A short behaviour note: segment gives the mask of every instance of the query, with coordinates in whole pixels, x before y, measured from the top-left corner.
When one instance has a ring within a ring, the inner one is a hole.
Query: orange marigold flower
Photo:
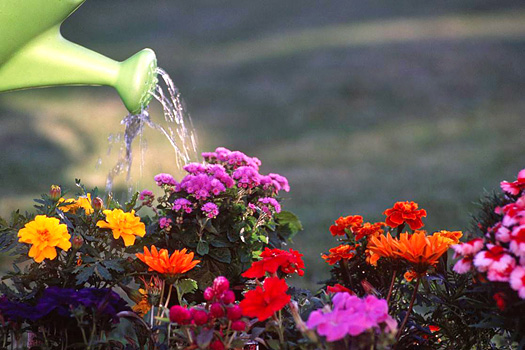
[[[61,210],[64,212],[70,212],[74,214],[79,210],[77,209],[83,208],[86,215],[91,215],[94,211],[92,204],[91,194],[89,193],[85,196],[80,196],[77,200],[73,199],[68,199],[60,198],[58,201],[60,211]],[[65,205],[59,205],[63,203]]]
[[[151,309],[151,303],[150,305],[148,298],[149,300],[148,293],[143,289],[139,289],[139,293],[141,294],[141,298],[139,302],[131,308],[136,313],[141,317],[144,317]]]
[[[394,253],[411,264],[415,272],[419,274],[425,273],[430,266],[435,266],[442,255],[448,250],[449,246],[440,236],[428,236],[422,231],[416,231],[414,234],[402,233],[399,239],[396,243],[398,249]]]
[[[392,208],[386,210],[383,214],[387,216],[386,220],[386,224],[391,227],[394,228],[406,223],[409,225],[412,230],[418,229],[424,226],[421,218],[427,216],[426,210],[422,209],[418,210],[418,204],[414,202],[407,202],[396,202]]]
[[[367,246],[367,253],[369,256],[368,263],[375,266],[380,258],[391,258],[396,259],[399,257],[395,254],[397,250],[397,240],[393,238],[388,232],[387,235],[371,236],[369,242]]]
[[[133,210],[129,213],[125,212],[120,209],[115,209],[113,210],[104,210],[103,212],[106,217],[106,221],[101,220],[97,222],[97,226],[101,228],[108,228],[112,230],[114,239],[118,239],[122,237],[125,246],[129,246],[134,244],[136,236],[143,237],[145,234],[145,225],[141,222],[139,217],[135,215],[135,211]]]
[[[330,249],[328,255],[322,255],[322,257],[328,264],[333,265],[341,260],[348,260],[352,259],[355,255],[355,251],[358,245],[353,246],[351,245],[340,245],[340,246]]]
[[[409,271],[405,272],[404,277],[408,282],[411,282],[414,278],[418,277],[418,275],[415,271],[411,270],[407,270]]]
[[[137,258],[149,266],[150,270],[171,276],[188,272],[196,266],[201,260],[193,260],[194,256],[194,252],[186,253],[187,249],[185,248],[181,250],[175,250],[170,257],[167,249],[160,249],[160,252],[153,244],[150,252],[147,247],[144,247],[144,253],[136,253]]]
[[[384,222],[373,223],[366,222],[361,226],[354,229],[353,231],[355,235],[355,240],[357,241],[366,236],[377,236],[381,234],[385,231],[381,228],[386,225]]]
[[[37,215],[34,220],[28,223],[18,232],[19,242],[23,243],[32,244],[32,246],[29,251],[29,257],[34,258],[35,262],[40,263],[46,258],[53,260],[57,257],[56,246],[66,251],[71,248],[70,235],[65,224],[61,224],[57,218],[51,218],[44,215]]]
[[[269,318],[276,312],[280,310],[290,302],[291,296],[287,294],[288,286],[284,279],[280,279],[277,277],[269,277],[264,280],[263,286],[257,286],[255,290],[251,290],[246,293],[244,299],[240,303],[243,315],[249,317],[256,317],[259,321],[263,321]]]
[[[434,233],[433,236],[438,236],[442,238],[449,246],[454,244],[458,244],[460,239],[463,235],[464,234],[460,231],[452,231],[442,230]]]
[[[345,229],[351,230],[357,228],[361,226],[363,222],[362,216],[357,215],[351,216],[341,217],[335,221],[335,225],[330,226],[330,231],[333,236],[344,236],[346,233]]]

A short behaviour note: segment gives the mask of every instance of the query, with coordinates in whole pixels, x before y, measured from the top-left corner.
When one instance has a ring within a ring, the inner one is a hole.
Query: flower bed
[[[122,205],[111,198],[101,199],[96,188],[89,192],[77,181],[80,192],[76,198],[65,199],[61,187],[55,186],[38,200],[37,215],[14,213],[10,222],[0,221],[0,251],[14,256],[13,268],[0,283],[0,341],[2,348],[40,347],[46,349],[86,348],[169,349],[455,349],[486,348],[524,343],[525,323],[522,316],[525,309],[525,170],[512,182],[502,182],[503,193],[485,199],[474,230],[462,244],[463,232],[438,229],[428,231],[423,229],[427,212],[414,202],[398,202],[384,211],[384,222],[366,222],[360,214],[341,217],[328,229],[337,245],[321,256],[331,268],[331,278],[316,292],[291,287],[288,278],[294,275],[303,276],[305,268],[301,252],[283,246],[302,228],[297,217],[281,207],[279,192],[289,190],[288,180],[277,174],[260,175],[261,162],[240,152],[219,148],[214,152],[203,154],[204,162],[185,165],[186,175],[179,183],[170,174],[158,174],[154,180],[164,194],[156,198],[152,191],[144,190]],[[450,251],[455,253],[456,262],[451,261]]]

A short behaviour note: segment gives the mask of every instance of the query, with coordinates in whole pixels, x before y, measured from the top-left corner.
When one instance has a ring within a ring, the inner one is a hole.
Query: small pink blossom
[[[513,290],[517,291],[519,296],[521,299],[525,299],[525,267],[521,266],[517,266],[513,271],[510,276],[510,285]]]
[[[159,225],[161,229],[164,229],[170,227],[172,220],[168,218],[164,217],[161,217],[159,220]]]
[[[454,271],[459,274],[463,274],[466,273],[470,271],[472,267],[472,257],[466,257],[457,261],[453,268]]]
[[[172,210],[175,211],[180,211],[182,210],[186,212],[187,213],[191,213],[193,209],[192,208],[192,203],[188,199],[182,198],[180,198],[175,200],[172,206]]]
[[[467,242],[454,245],[451,246],[454,250],[457,256],[464,256],[473,255],[480,251],[483,248],[484,244],[482,239],[481,238],[477,238]]]
[[[519,195],[521,191],[525,188],[525,169],[522,169],[518,174],[517,180],[513,182],[503,181],[500,183],[501,189],[505,192],[515,196]]]
[[[219,210],[217,205],[211,202],[206,202],[201,208],[202,212],[205,213],[208,218],[214,218],[219,214]]]
[[[177,181],[169,174],[164,173],[160,173],[154,177],[154,180],[158,186],[162,186],[164,185],[171,186],[175,186],[177,185]]]
[[[492,281],[501,281],[503,282],[508,281],[510,273],[514,267],[516,262],[514,258],[510,255],[507,252],[503,247],[490,244],[486,245],[490,250],[484,250],[476,254],[473,262],[479,272],[487,272],[487,278]]]

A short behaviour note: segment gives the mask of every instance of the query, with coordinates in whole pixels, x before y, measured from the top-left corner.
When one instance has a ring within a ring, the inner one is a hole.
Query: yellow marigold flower
[[[442,238],[444,242],[448,245],[458,244],[460,239],[463,235],[461,231],[452,231],[442,230],[438,232],[436,232],[432,235],[435,236]]]
[[[106,217],[106,221],[101,220],[97,222],[97,226],[101,228],[108,228],[112,230],[113,236],[116,240],[122,237],[125,246],[129,246],[134,244],[136,236],[144,237],[145,233],[145,225],[141,222],[139,217],[135,216],[135,212],[133,209],[129,214],[120,209],[115,209],[113,210],[104,210],[103,212]]]
[[[59,204],[63,203],[67,204],[58,208],[64,212],[70,212],[76,215],[77,209],[83,208],[86,214],[87,215],[91,215],[94,211],[92,204],[91,194],[89,193],[85,196],[80,196],[77,200],[73,199],[68,199],[60,198],[58,202]]]
[[[44,215],[37,215],[34,220],[28,223],[18,232],[19,242],[23,243],[32,244],[32,246],[29,251],[29,257],[34,258],[35,262],[40,263],[46,258],[52,260],[56,258],[57,254],[55,246],[67,251],[71,248],[70,235],[65,224],[60,224],[60,221],[56,218],[50,218]]]

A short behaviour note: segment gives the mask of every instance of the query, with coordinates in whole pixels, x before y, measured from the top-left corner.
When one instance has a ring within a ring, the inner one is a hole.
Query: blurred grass
[[[320,253],[335,245],[327,227],[340,215],[361,214],[368,220],[380,220],[382,211],[398,200],[415,200],[428,211],[427,229],[468,229],[469,217],[484,189],[494,190],[502,179],[512,180],[525,163],[524,141],[525,41],[525,5],[519,1],[464,0],[437,4],[408,0],[396,2],[335,0],[327,2],[304,0],[299,4],[274,0],[259,2],[196,0],[191,2],[161,0],[151,3],[135,0],[90,0],[64,24],[65,36],[117,59],[124,59],[147,45],[156,50],[160,62],[183,92],[197,128],[201,151],[221,146],[244,151],[263,160],[262,173],[277,172],[289,177],[292,188],[283,205],[300,215],[306,230],[297,237],[295,246],[307,256],[306,286],[326,277],[328,269],[319,258]],[[107,88],[85,88],[75,87],[13,93],[0,96],[0,215],[5,216],[15,208],[30,209],[32,199],[55,182],[73,188],[75,178],[81,178],[87,185],[104,187],[105,177],[119,152],[116,144],[108,157],[108,135],[124,131],[119,122],[126,113],[115,92]],[[161,135],[146,130],[145,164],[140,170],[140,151],[136,142],[133,184],[138,189],[154,187],[152,176],[159,172],[176,172],[173,152]],[[154,105],[153,115],[160,119],[160,110]]]

